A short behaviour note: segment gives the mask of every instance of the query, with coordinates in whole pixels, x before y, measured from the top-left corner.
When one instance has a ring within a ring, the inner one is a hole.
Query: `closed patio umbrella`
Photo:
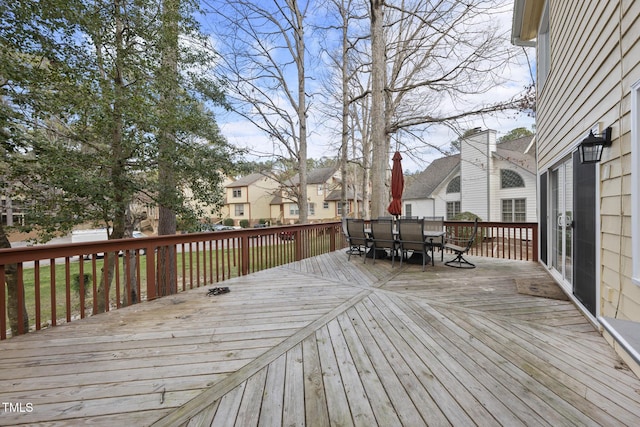
[[[397,150],[393,157],[393,162],[391,178],[391,188],[392,200],[387,210],[392,215],[397,217],[401,215],[402,211],[402,197],[404,186],[404,180],[401,161],[403,159]]]

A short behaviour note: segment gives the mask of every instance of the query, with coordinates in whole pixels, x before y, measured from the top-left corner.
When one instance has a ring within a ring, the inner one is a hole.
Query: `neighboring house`
[[[9,227],[19,225],[24,225],[24,212],[22,208],[22,201],[10,198],[10,196],[0,195],[0,222],[1,224]]]
[[[307,171],[308,222],[314,223],[319,221],[336,220],[342,215],[339,192],[341,187],[340,172],[334,167],[326,167]],[[295,188],[299,186],[299,175],[295,175],[290,181],[289,188],[282,188],[280,194],[271,200],[271,217],[283,224],[293,224],[299,220],[299,209],[295,198],[291,196],[294,192],[291,187]],[[350,194],[351,200],[354,194]],[[354,205],[350,201],[350,206]],[[337,198],[335,192],[338,192]]]
[[[515,45],[536,46],[537,96],[537,149],[540,209],[540,260],[566,292],[594,324],[601,328],[604,336],[636,374],[640,376],[640,19],[640,1],[607,1],[586,0],[575,2],[515,0],[512,39]],[[610,127],[613,144],[604,148],[601,161],[596,163],[581,163],[580,146],[591,130],[598,135]]]
[[[143,218],[139,225],[140,230],[148,232],[157,232],[159,217],[159,208],[156,202],[145,193],[139,192],[135,196],[133,201],[130,206],[132,213],[139,217]],[[188,188],[183,188],[183,195],[191,208],[201,211],[202,216],[199,220],[216,223],[220,222],[222,218],[228,217],[228,206],[224,205],[217,209],[208,205],[206,205],[193,199],[192,191]],[[224,188],[235,181],[223,174],[223,180],[222,185]]]
[[[342,205],[341,203],[342,191],[341,186],[333,191],[324,199],[323,206],[327,206],[329,210],[334,209],[335,213],[334,218],[340,218],[344,216],[353,218],[363,216],[363,204],[361,195],[357,194],[351,186],[347,189],[346,200],[347,198],[347,207],[346,212],[342,213]]]
[[[461,212],[472,212],[485,221],[508,222],[537,222],[535,159],[532,148],[534,137],[530,136],[498,144],[496,142],[496,132],[492,130],[479,131],[461,141],[460,154],[445,157],[434,160],[426,169],[416,177],[403,193],[403,215],[412,216],[442,216],[449,220]]]
[[[259,223],[261,219],[270,220],[270,202],[278,188],[278,182],[271,178],[261,173],[255,173],[242,177],[225,186],[225,210],[228,214],[228,217],[234,220],[235,225],[239,225],[241,220],[246,220],[252,225]]]

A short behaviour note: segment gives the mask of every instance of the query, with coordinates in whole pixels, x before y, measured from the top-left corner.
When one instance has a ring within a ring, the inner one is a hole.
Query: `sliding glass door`
[[[555,270],[555,274],[562,280],[563,286],[572,292],[573,272],[573,167],[572,159],[568,158],[551,171],[550,182],[551,198],[551,212],[550,225],[552,230],[551,267]]]

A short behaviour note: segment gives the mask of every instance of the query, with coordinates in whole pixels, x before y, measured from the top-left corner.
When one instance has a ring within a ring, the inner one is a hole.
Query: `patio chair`
[[[424,217],[424,228],[425,232],[429,231],[438,232],[444,232],[444,217],[440,216],[434,216],[432,217]],[[443,249],[444,243],[444,234],[440,238],[436,240],[435,238],[427,239],[427,242],[431,250],[432,260],[432,265],[434,265],[434,249],[437,248],[439,249],[441,256],[441,261],[443,261],[444,253]]]
[[[456,256],[455,258],[445,263],[445,265],[458,268],[475,268],[475,264],[472,263],[465,259],[463,255],[468,253],[474,242],[477,234],[478,226],[478,219],[476,218],[474,222],[473,229],[470,235],[464,239],[456,238],[447,238],[447,242],[444,244],[444,248],[452,251]]]
[[[402,254],[400,262],[402,267],[402,261],[407,252],[411,251],[422,254],[422,271],[425,271],[426,260],[429,248],[428,243],[424,236],[424,220],[420,219],[421,220],[402,220],[398,221],[398,240],[401,254]]]
[[[363,219],[346,219],[346,236],[350,247],[348,251],[349,259],[352,254],[357,252],[361,257],[364,252],[365,255],[370,243],[365,231],[365,224]],[[366,262],[366,256],[365,258],[365,264]]]
[[[394,265],[395,255],[399,247],[398,241],[395,236],[393,220],[385,218],[383,219],[379,218],[379,219],[371,221],[371,236],[370,234],[371,248],[373,251],[373,262],[375,262],[377,252],[380,251],[389,249],[392,257],[392,266]]]

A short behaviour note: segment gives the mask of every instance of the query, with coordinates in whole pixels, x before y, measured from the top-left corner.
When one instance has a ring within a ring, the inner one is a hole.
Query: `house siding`
[[[495,148],[495,131],[488,130],[469,137],[461,149],[461,160],[460,164],[461,172],[461,210],[472,212],[484,220],[490,220],[489,191],[495,180],[495,171],[488,170],[492,165],[490,154]]]
[[[605,149],[602,161],[597,164],[599,198],[599,265],[600,281],[597,285],[600,297],[598,310],[601,316],[640,322],[640,288],[632,282],[631,213],[631,85],[640,80],[640,2],[630,0],[603,2],[594,0],[581,2],[551,1],[549,13],[551,46],[551,69],[543,89],[538,95],[538,113],[537,118],[539,171],[544,172],[574,150],[592,127],[599,125],[599,131],[611,125],[613,132],[613,145]],[[636,373],[640,372],[637,364],[632,364]],[[617,348],[606,332],[605,337]],[[619,353],[629,364],[629,357]]]
[[[405,207],[407,204],[411,205],[412,216],[434,216],[436,211],[435,208],[435,204],[433,199],[414,199],[410,200],[404,200]],[[407,212],[406,208],[403,206],[403,214]]]
[[[243,220],[247,220],[251,224],[258,223],[260,219],[271,219],[270,202],[279,184],[274,180],[268,177],[261,177],[246,185],[239,185],[236,183],[229,184],[226,189],[226,198],[227,202],[226,206],[228,217],[233,219],[236,224]],[[244,215],[240,216],[235,214],[235,206],[240,204],[244,206]],[[233,197],[234,190],[241,190],[241,197]]]

